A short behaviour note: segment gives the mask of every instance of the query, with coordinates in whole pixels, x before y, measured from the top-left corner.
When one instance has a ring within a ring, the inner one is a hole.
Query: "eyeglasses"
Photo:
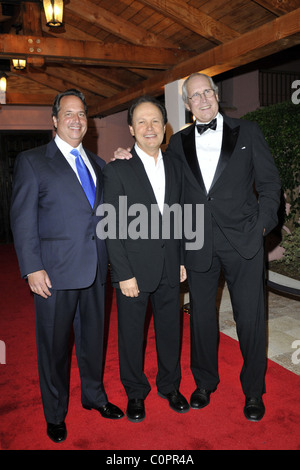
[[[187,97],[194,103],[196,103],[200,101],[201,100],[201,96],[204,95],[205,98],[211,98],[214,94],[215,93],[213,89],[207,89],[202,93],[197,93],[199,92],[194,93],[191,97]]]

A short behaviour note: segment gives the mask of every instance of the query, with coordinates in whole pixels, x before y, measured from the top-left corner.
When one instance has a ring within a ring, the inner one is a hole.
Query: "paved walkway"
[[[288,294],[280,293],[268,288],[267,291],[267,315],[268,337],[268,357],[275,362],[298,375],[300,375],[300,296],[293,296]],[[219,319],[220,331],[237,340],[236,327],[233,318],[231,303],[228,290],[225,283],[224,287],[220,285],[218,293]],[[185,304],[189,302],[189,293],[184,293],[182,302]]]
[[[268,357],[275,362],[299,375],[300,375],[300,297],[292,296],[285,294],[281,294],[269,289],[267,291],[267,301],[268,309],[267,313],[268,337]],[[226,285],[223,289],[219,288],[219,295],[220,307],[219,314],[220,330],[232,338],[237,339],[235,323],[232,317],[232,312],[229,294]]]

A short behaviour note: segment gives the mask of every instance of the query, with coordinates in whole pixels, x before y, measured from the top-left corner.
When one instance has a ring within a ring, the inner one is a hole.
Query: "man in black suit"
[[[210,401],[210,396],[219,383],[218,364],[218,328],[216,312],[216,299],[220,270],[223,270],[231,298],[240,347],[244,361],[240,377],[242,388],[245,395],[244,414],[248,420],[257,421],[264,417],[265,409],[262,397],[265,391],[266,349],[266,335],[264,285],[264,238],[276,225],[281,189],[279,176],[270,151],[258,126],[245,120],[229,118],[219,112],[218,91],[212,79],[204,74],[194,73],[184,81],[182,93],[186,108],[192,112],[196,119],[195,123],[172,136],[166,153],[182,162],[185,176],[184,204],[192,204],[194,210],[199,204],[204,206],[204,246],[198,250],[185,249],[185,263],[190,292],[191,318],[191,368],[197,388],[191,396],[190,404],[193,409],[204,408]],[[118,150],[115,155],[126,157],[126,152]],[[195,212],[192,219],[195,224]]]
[[[112,272],[112,282],[116,287],[119,333],[119,355],[121,380],[128,396],[127,417],[131,422],[141,422],[145,417],[145,408],[144,401],[150,390],[150,385],[144,372],[143,365],[144,325],[149,297],[152,303],[158,359],[158,371],[156,381],[159,396],[168,399],[171,409],[181,413],[189,411],[189,405],[179,390],[181,377],[179,356],[180,352],[180,281],[185,279],[185,270],[182,263],[181,241],[176,237],[178,217],[165,217],[170,207],[174,205],[181,213],[182,183],[183,179],[182,164],[162,155],[160,148],[164,136],[167,119],[165,108],[156,100],[150,97],[142,97],[132,104],[128,112],[128,122],[130,131],[136,141],[132,151],[132,159],[128,162],[120,160],[109,163],[104,170],[104,202],[113,206],[117,215],[116,221],[117,231],[116,236],[108,237],[106,241]],[[124,218],[124,200],[128,209],[127,220],[122,224],[119,215]],[[164,237],[164,223],[168,224],[168,235]],[[140,211],[139,224],[136,224],[136,211]]]
[[[80,336],[75,342],[80,342],[80,349],[77,353],[81,380],[81,404],[88,409],[95,408],[106,418],[117,419],[123,416],[122,410],[108,402],[102,381],[102,370],[105,288],[107,269],[107,258],[105,242],[96,237],[97,220],[95,210],[102,201],[103,193],[102,171],[105,162],[82,146],[82,140],[87,130],[87,108],[83,94],[76,90],[69,90],[56,96],[52,112],[56,136],[49,144],[23,152],[17,158],[14,175],[11,214],[11,225],[22,277],[27,278],[29,286],[34,295],[36,318],[38,361],[41,391],[48,436],[55,442],[63,442],[67,434],[65,422],[68,407],[69,387],[69,342],[70,332],[75,315],[79,326]]]
[[[245,399],[244,414],[248,420],[259,421],[265,413],[262,396],[265,391],[266,349],[266,332],[264,290],[264,261],[263,238],[277,225],[277,213],[280,201],[280,179],[270,151],[260,130],[256,124],[243,120],[231,119],[219,113],[218,91],[211,79],[203,74],[193,74],[183,84],[183,98],[186,106],[197,119],[195,124],[172,136],[167,150],[185,164],[185,190],[184,203],[204,204],[204,247],[196,252],[186,251],[185,260],[191,297],[191,367],[197,388],[191,396],[191,407],[197,409],[209,404],[211,392],[215,390],[219,382],[217,353],[218,331],[216,316],[216,296],[220,271],[223,270],[231,298],[240,347],[244,361],[240,377]]]

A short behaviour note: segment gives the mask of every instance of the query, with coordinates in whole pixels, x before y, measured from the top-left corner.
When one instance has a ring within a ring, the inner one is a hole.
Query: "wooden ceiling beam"
[[[256,29],[246,33],[240,37],[218,46],[183,62],[166,71],[162,72],[156,76],[142,82],[138,85],[116,95],[112,98],[103,100],[93,106],[90,110],[90,115],[97,116],[103,116],[126,109],[127,105],[134,99],[139,96],[146,93],[152,94],[157,96],[163,92],[164,85],[185,77],[194,72],[200,71],[212,76],[216,75],[288,48],[300,43],[300,37],[295,35],[300,32],[300,8],[290,12]]]
[[[14,76],[18,76],[28,80],[39,84],[45,86],[58,92],[60,92],[64,90],[72,87],[71,83],[57,76],[55,77],[51,76],[51,80],[48,74],[42,71],[38,71],[34,70],[29,66],[26,70],[18,71],[12,69],[9,75]],[[27,89],[30,91],[30,84]]]
[[[80,70],[77,72],[71,71],[64,67],[58,67],[50,66],[45,73],[38,70],[30,68],[23,71],[18,71],[12,70],[8,75],[18,76],[28,80],[39,84],[60,92],[70,88],[77,88],[85,93],[87,92],[99,97],[109,97],[116,93],[121,88],[115,88],[111,86],[111,84],[106,83],[98,79],[93,78],[84,71]],[[27,88],[30,90],[30,83]]]
[[[65,3],[65,9],[70,11],[77,16],[91,23],[91,24],[99,26],[106,31],[113,34],[122,39],[136,45],[155,47],[174,48],[174,44],[160,36],[158,36],[125,20],[121,17],[113,14],[107,10],[87,0],[84,1],[80,0],[72,0],[71,4]]]
[[[104,65],[130,67],[155,68],[166,69],[187,57],[191,57],[191,53],[177,50],[129,45],[119,44],[99,44],[93,41],[67,40],[61,38],[26,36],[8,34],[4,34],[0,36],[0,57],[37,56],[43,56],[49,61],[65,61],[67,58],[69,62],[80,63]]]
[[[75,37],[77,40],[92,41],[96,42],[99,44],[104,44],[104,41],[102,41],[91,35],[79,29],[78,28],[67,23],[64,23],[63,30],[63,38],[66,39],[73,40]],[[49,28],[46,24],[42,23],[42,35],[45,37],[57,37],[57,32],[53,31],[54,28]]]
[[[22,22],[22,26],[23,34],[28,35],[42,36],[41,15],[41,5],[36,3],[27,2],[23,2],[21,6]]]
[[[176,22],[196,33],[206,38],[215,44],[223,43],[240,36],[240,34],[221,22],[215,20],[211,17],[198,9],[187,4],[181,0],[172,0],[172,3],[168,0],[139,0],[144,4],[154,9],[159,13],[163,12],[164,16],[167,16]]]
[[[104,97],[109,97],[115,94],[121,90],[121,88],[110,83],[104,81],[92,74],[90,74],[88,70],[84,70],[79,67],[75,70],[73,69],[75,68],[68,65],[57,67],[52,65],[47,67],[47,74],[52,77],[60,76],[63,80],[68,81],[73,85],[71,86],[80,89],[85,93],[87,91],[94,93],[96,95]]]
[[[255,3],[261,6],[267,10],[278,16],[292,11],[299,7],[299,0],[291,0],[287,1],[277,0],[253,0],[254,2]]]
[[[130,71],[123,68],[101,67],[92,67],[92,66],[88,68],[88,70],[84,67],[78,67],[79,70],[89,74],[91,76],[93,76],[100,80],[116,86],[120,90],[125,89],[132,85],[132,86],[139,81],[139,76],[133,72]],[[74,68],[68,65],[71,72]],[[146,70],[150,73],[149,77],[153,71],[151,70]]]
[[[21,93],[13,93],[8,91],[6,94],[6,105],[27,105],[34,106],[34,105],[41,106],[52,106],[55,97],[57,93],[54,90],[53,93],[44,94],[40,93],[27,93],[29,94]]]

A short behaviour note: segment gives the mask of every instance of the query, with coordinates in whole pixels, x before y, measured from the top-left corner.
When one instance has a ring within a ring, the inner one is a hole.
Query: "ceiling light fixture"
[[[17,70],[22,70],[26,68],[26,59],[12,59],[13,64],[13,68]]]
[[[57,27],[62,26],[63,22],[63,0],[43,0],[43,4],[46,18],[46,22],[47,26],[53,27]]]

